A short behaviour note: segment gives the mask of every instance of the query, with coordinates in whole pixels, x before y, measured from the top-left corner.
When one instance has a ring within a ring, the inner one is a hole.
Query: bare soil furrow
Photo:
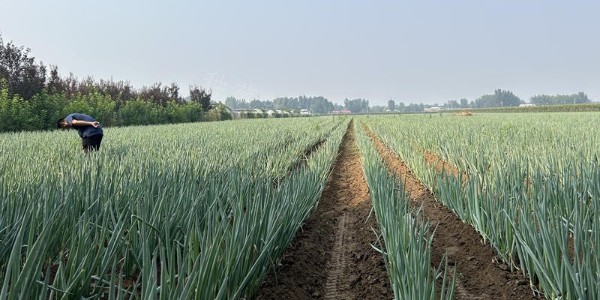
[[[358,148],[355,139],[354,126],[351,122],[341,144],[339,153],[316,210],[306,221],[274,271],[270,273],[256,295],[256,299],[390,299],[393,297],[382,256],[369,245],[378,243],[372,229],[379,230],[374,216],[369,218],[371,206],[367,183],[364,177]]]

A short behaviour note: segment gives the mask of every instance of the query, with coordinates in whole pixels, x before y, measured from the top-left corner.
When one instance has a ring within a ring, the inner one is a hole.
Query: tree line
[[[574,104],[578,104],[591,103],[591,101],[585,93],[581,92],[571,95],[539,95],[531,97],[530,103],[537,105],[559,105]]]
[[[338,105],[333,103],[327,99],[321,96],[300,96],[298,97],[279,97],[272,100],[261,100],[255,99],[248,101],[244,99],[237,99],[234,97],[228,97],[225,101],[225,105],[236,110],[250,110],[254,109],[269,110],[281,110],[298,113],[302,109],[307,109],[316,114],[327,114],[334,110],[341,107]]]
[[[431,107],[438,107],[446,109],[479,109],[490,108],[517,107],[526,102],[508,90],[496,89],[493,94],[488,94],[481,96],[473,101],[469,101],[464,98],[457,100],[450,100],[442,105],[435,104],[433,105],[428,105],[413,103],[406,105],[401,102],[397,103],[393,100],[389,100],[386,107],[382,106],[372,108],[370,112],[391,112],[389,111],[413,113],[414,112],[422,112]],[[537,95],[530,98],[529,103],[539,106],[545,105],[583,104],[592,102],[585,93],[580,92],[572,95]]]
[[[486,94],[472,101],[463,98],[459,100],[450,100],[443,104],[426,105],[422,103],[409,103],[397,102],[390,99],[385,106],[381,105],[369,106],[369,101],[365,99],[345,99],[343,105],[336,104],[321,96],[315,97],[302,96],[295,98],[286,97],[276,98],[272,100],[260,100],[256,99],[249,101],[232,97],[227,98],[225,104],[232,109],[247,110],[257,109],[270,110],[285,110],[293,112],[297,112],[301,109],[309,109],[312,113],[319,114],[328,114],[336,110],[347,110],[353,113],[381,113],[390,112],[413,113],[423,112],[432,107],[437,107],[445,109],[477,109],[511,107],[517,107],[526,102],[509,90],[496,89],[493,94]],[[572,95],[538,95],[530,98],[529,103],[539,106],[542,105],[554,105],[577,104],[591,103],[591,101],[585,93],[580,92]]]
[[[228,97],[225,101],[225,105],[236,110],[250,110],[254,109],[269,110],[283,110],[293,112],[298,112],[302,109],[307,109],[314,114],[328,114],[334,111],[348,110],[353,113],[369,113],[369,101],[365,99],[344,99],[344,105],[334,103],[321,96],[310,97],[308,96],[300,96],[298,97],[281,97],[270,100],[262,100],[254,99],[250,101],[246,101],[245,99],[238,99],[234,97]]]
[[[212,93],[195,85],[189,86],[189,97],[183,98],[180,93],[180,87],[175,83],[166,86],[159,82],[136,90],[128,81],[94,80],[91,76],[80,80],[71,74],[67,76],[60,76],[57,66],[52,65],[48,67],[31,56],[31,49],[16,45],[12,42],[5,43],[0,34],[0,131],[45,130],[56,128],[56,120],[72,112],[86,113],[95,117],[105,126],[141,125],[218,120],[232,118],[223,105],[214,105],[211,101]]]

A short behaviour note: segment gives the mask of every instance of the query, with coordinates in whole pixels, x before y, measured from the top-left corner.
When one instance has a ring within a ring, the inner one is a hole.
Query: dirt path
[[[363,174],[359,150],[356,143],[353,122],[351,122],[341,144],[339,154],[315,212],[306,222],[284,255],[280,264],[275,271],[270,273],[256,295],[256,299],[392,299],[393,297],[382,256],[369,245],[377,243],[373,228],[378,232],[378,228],[374,214],[370,215],[371,203],[367,184]]]
[[[517,272],[510,272],[508,265],[496,263],[497,258],[493,249],[487,245],[481,244],[481,237],[471,226],[464,223],[450,210],[435,200],[433,195],[412,173],[410,169],[371,132],[369,133],[379,153],[390,168],[402,181],[410,195],[412,208],[422,206],[422,215],[434,228],[437,226],[432,246],[432,262],[435,267],[439,265],[445,253],[447,253],[449,264],[456,266],[458,274],[455,296],[456,299],[541,299],[534,296],[527,279]]]

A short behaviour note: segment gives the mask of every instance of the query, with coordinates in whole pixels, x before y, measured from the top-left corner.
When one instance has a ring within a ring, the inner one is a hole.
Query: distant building
[[[441,108],[437,106],[435,106],[427,108],[423,111],[428,112],[436,112],[441,111]]]
[[[536,105],[532,103],[522,103],[524,104],[520,104],[519,107],[533,107]]]
[[[300,111],[300,115],[311,115],[311,112],[307,109],[301,109]]]

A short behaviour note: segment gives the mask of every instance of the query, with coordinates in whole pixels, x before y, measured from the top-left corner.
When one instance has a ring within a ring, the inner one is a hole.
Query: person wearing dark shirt
[[[92,117],[88,115],[80,113],[71,113],[64,118],[58,119],[57,124],[58,128],[64,129],[75,128],[82,140],[82,149],[86,154],[91,150],[95,151],[99,150],[103,135],[103,131],[99,122]]]

